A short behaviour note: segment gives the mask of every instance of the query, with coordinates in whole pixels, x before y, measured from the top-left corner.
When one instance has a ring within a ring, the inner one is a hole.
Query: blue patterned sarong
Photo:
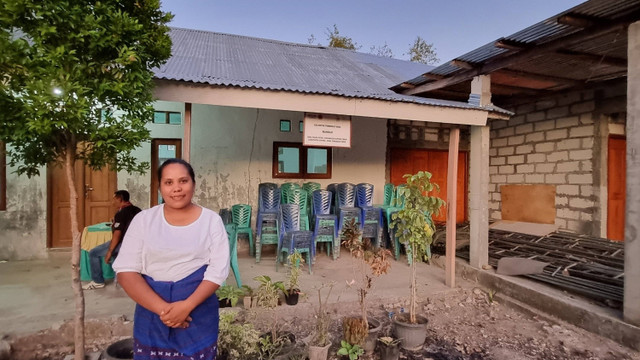
[[[161,321],[159,316],[137,304],[134,319],[134,360],[213,360],[216,356],[216,346],[219,326],[218,301],[216,296],[212,295],[190,313],[192,320],[186,329],[168,327]],[[155,281],[150,277],[143,274],[143,277],[154,291],[167,302],[173,302],[187,299],[194,292],[201,282],[207,266],[205,265],[184,279],[174,282]]]

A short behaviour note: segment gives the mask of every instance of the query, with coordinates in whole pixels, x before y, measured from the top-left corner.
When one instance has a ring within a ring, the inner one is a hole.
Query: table
[[[104,222],[85,227],[82,233],[81,238],[80,272],[81,277],[81,281],[91,281],[91,274],[89,258],[89,251],[95,247],[111,240],[112,236],[111,226],[111,222]],[[106,264],[103,257],[102,260],[101,258],[102,264],[103,275],[105,279],[111,279],[115,277],[115,274],[110,264]]]

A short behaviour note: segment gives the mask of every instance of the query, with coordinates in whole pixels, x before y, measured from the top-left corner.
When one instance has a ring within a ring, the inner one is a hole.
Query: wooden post
[[[447,186],[447,202],[446,241],[445,284],[452,288],[455,287],[455,262],[456,240],[456,212],[458,160],[459,136],[460,131],[457,127],[450,130],[449,143],[448,163]]]
[[[182,159],[188,162],[190,161],[190,153],[191,131],[191,115],[192,103],[185,103],[184,124],[184,132],[182,144],[183,149],[182,150]]]

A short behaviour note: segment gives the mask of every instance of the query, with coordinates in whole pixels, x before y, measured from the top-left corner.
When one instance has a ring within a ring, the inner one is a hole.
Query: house
[[[527,194],[532,189],[551,188],[552,207],[543,212],[529,211],[528,216],[550,216],[550,222],[562,229],[587,235],[624,241],[624,319],[630,323],[640,326],[640,263],[636,260],[640,254],[640,244],[637,226],[640,212],[640,161],[637,155],[640,151],[640,25],[640,0],[590,0],[508,36],[498,39],[414,78],[408,79],[391,88],[402,94],[461,101],[467,99],[484,104],[494,104],[515,113],[508,121],[491,120],[484,130],[482,157],[488,164],[489,173],[472,181],[487,182],[487,191],[480,192],[479,203],[487,203],[490,220],[502,220],[506,214],[505,190],[520,189],[522,199],[528,199],[545,196],[541,191]],[[482,265],[486,255],[484,232],[472,230],[471,263],[477,267]],[[415,127],[404,124],[393,124],[390,133],[414,131]],[[468,95],[474,86],[482,88],[480,98]],[[531,203],[521,203],[519,208],[527,212]],[[474,257],[474,235],[477,241]]]
[[[155,171],[164,158],[181,157],[193,163],[197,177],[196,200],[199,204],[217,210],[238,203],[248,203],[256,209],[258,184],[262,182],[304,181],[312,179],[325,186],[334,182],[371,183],[376,187],[375,202],[382,202],[382,190],[387,178],[387,122],[391,119],[413,123],[428,123],[443,134],[452,126],[486,126],[488,117],[506,119],[511,113],[496,107],[398,94],[388,88],[430,70],[430,66],[346,50],[195,30],[173,28],[171,32],[173,43],[172,58],[156,71],[155,114],[151,128],[153,141],[143,145],[135,154],[142,161],[151,161],[151,171],[142,176],[104,171],[91,171],[78,164],[78,193],[83,195],[78,214],[81,226],[109,220],[112,215],[110,200],[116,188],[128,189],[132,196],[132,202],[144,208],[159,203]],[[60,169],[50,165],[39,177],[28,179],[16,176],[7,168],[7,205],[5,211],[0,211],[0,228],[4,232],[0,250],[1,259],[26,259],[46,256],[47,249],[70,246],[68,190]],[[342,121],[350,136],[350,147],[307,148],[302,145],[303,122],[318,115]]]

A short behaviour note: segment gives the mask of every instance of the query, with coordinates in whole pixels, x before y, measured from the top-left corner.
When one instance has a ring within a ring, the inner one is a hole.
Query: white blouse
[[[223,222],[219,215],[211,210],[203,208],[199,218],[189,225],[183,226],[175,226],[168,223],[164,216],[164,203],[138,213],[132,221],[126,233],[119,253],[113,264],[113,268],[117,273],[124,272],[135,272],[147,275],[157,281],[177,281],[186,277],[204,265],[209,265],[203,278],[220,286],[228,277],[230,256],[228,239]]]

